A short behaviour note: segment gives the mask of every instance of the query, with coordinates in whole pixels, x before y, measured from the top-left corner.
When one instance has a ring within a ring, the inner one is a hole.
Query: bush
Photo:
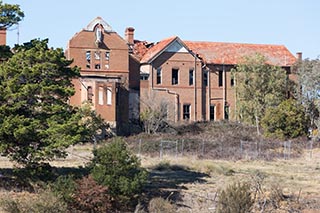
[[[108,188],[104,186],[98,185],[98,183],[90,176],[86,177],[84,177],[81,179],[77,181],[77,188],[73,197],[75,202],[74,201],[75,208],[79,210],[79,211],[88,212],[107,212],[110,208],[111,210],[111,199],[109,195],[108,194]]]
[[[116,200],[120,200],[126,198],[131,199],[137,194],[141,192],[143,186],[146,181],[147,177],[147,173],[145,169],[141,168],[140,160],[128,150],[125,142],[119,138],[115,138],[111,143],[99,148],[94,151],[94,157],[90,165],[91,174],[94,180],[95,180],[100,184],[108,187],[108,193]]]
[[[222,190],[219,196],[219,198],[216,211],[218,212],[216,213],[246,213],[251,212],[252,208],[253,208],[254,200],[252,197],[252,193],[250,188],[250,184],[238,182],[228,186],[225,190]]]
[[[52,189],[55,194],[56,192],[56,195],[61,197],[66,203],[71,204],[75,201],[74,200],[73,196],[75,192],[77,184],[75,181],[73,176],[69,175],[65,176],[59,176],[56,180],[51,186]]]
[[[303,106],[296,101],[297,100],[289,99],[282,102],[278,107],[274,108],[267,108],[265,115],[262,119],[261,123],[264,130],[264,134],[267,136],[277,137],[282,139],[287,138],[294,138],[308,134],[307,133],[309,120],[305,114]]]

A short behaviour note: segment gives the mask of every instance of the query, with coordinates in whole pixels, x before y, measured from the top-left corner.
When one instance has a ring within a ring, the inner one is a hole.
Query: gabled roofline
[[[105,32],[115,32],[109,24],[100,17],[99,16],[97,17],[90,22],[87,26],[88,27],[82,28],[86,31],[94,31],[95,26],[98,24],[102,25],[104,29]]]
[[[149,64],[153,62],[156,58],[164,52],[165,52],[165,51],[170,45],[176,41],[186,49],[192,56],[198,58],[196,59],[202,60],[197,56],[199,55],[195,53],[188,48],[189,47],[185,45],[185,44],[178,36],[174,36],[174,38],[165,46],[153,56],[147,61],[146,62],[142,62],[142,64]],[[153,46],[155,46],[161,42],[161,41],[155,45]],[[151,47],[150,50],[152,49]],[[169,37],[168,39],[170,39]],[[162,41],[164,41],[163,39]]]

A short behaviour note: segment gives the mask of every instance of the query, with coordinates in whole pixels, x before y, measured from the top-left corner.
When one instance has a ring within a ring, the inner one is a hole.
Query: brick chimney
[[[6,29],[0,29],[0,45],[6,45]]]
[[[297,52],[296,55],[296,57],[298,61],[302,61],[302,52]]]
[[[126,40],[128,44],[134,44],[134,33],[135,29],[132,27],[127,27],[125,31],[125,40]]]

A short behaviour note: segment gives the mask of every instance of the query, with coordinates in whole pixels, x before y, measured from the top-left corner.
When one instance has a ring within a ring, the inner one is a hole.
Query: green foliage
[[[310,125],[313,129],[317,128],[319,133],[320,125],[320,69],[320,58],[313,60],[307,59],[299,62],[297,65],[298,75],[298,79],[301,90],[298,93],[298,98],[303,104],[306,109],[306,113],[310,116]]]
[[[295,100],[289,99],[282,102],[278,107],[268,108],[265,115],[262,120],[262,126],[264,130],[264,134],[267,136],[271,136],[276,137],[283,139],[288,138],[293,138],[307,134],[309,119],[305,114],[304,107]]]
[[[236,67],[233,71],[236,81],[237,113],[239,119],[247,123],[256,125],[259,133],[260,122],[267,108],[272,106],[276,106],[287,98],[287,91],[291,86],[292,82],[288,80],[286,73],[281,67],[269,65],[266,58],[260,55],[256,55],[252,57],[245,58],[244,62]]]
[[[0,20],[0,29],[6,29],[16,24],[21,21],[24,17],[24,14],[22,10],[21,12],[20,6],[15,4],[3,4],[2,0],[0,2],[0,15],[1,13]]]
[[[246,183],[237,182],[230,185],[224,190],[221,191],[217,205],[216,212],[219,213],[246,213],[251,212],[254,204],[254,200],[252,197],[252,193],[250,188],[250,184]]]
[[[91,174],[94,179],[100,184],[108,187],[109,194],[114,198],[120,199],[125,198],[131,198],[135,195],[141,191],[147,177],[146,171],[142,168],[141,168],[139,159],[128,150],[126,145],[124,141],[117,137],[114,141],[94,151],[94,157],[91,163]]]
[[[47,45],[49,40],[31,40],[33,41],[15,47],[14,54],[10,59],[0,65],[0,152],[8,157],[12,160],[27,166],[31,166],[36,165],[44,160],[49,160],[55,157],[65,157],[65,148],[78,142],[89,140],[93,133],[92,129],[88,128],[88,121],[82,111],[71,106],[67,103],[69,99],[74,93],[74,89],[71,80],[79,75],[79,70],[75,67],[70,67],[71,61],[66,59],[62,49],[49,49]]]
[[[74,198],[73,197],[75,193],[77,185],[77,184],[73,176],[69,175],[67,176],[59,176],[50,186],[51,190],[65,202],[69,204],[71,204],[74,202]]]

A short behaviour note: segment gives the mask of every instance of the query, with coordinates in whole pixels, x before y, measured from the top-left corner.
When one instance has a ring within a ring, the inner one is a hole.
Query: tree
[[[144,131],[149,134],[153,134],[157,132],[162,128],[167,125],[168,121],[167,118],[171,116],[167,113],[172,110],[172,106],[168,101],[163,99],[157,100],[157,96],[154,94],[151,96],[141,100],[141,104],[144,110],[141,112],[140,117],[140,121],[142,122]]]
[[[0,29],[7,29],[21,21],[24,17],[24,14],[22,10],[21,12],[20,6],[15,4],[3,4],[2,0],[0,0],[0,15],[1,13],[0,20]]]
[[[319,133],[320,125],[320,58],[313,60],[306,59],[301,61],[297,64],[298,75],[298,79],[301,91],[298,92],[298,98],[301,102],[305,106],[306,112],[310,118],[310,126],[313,128],[317,128]]]
[[[92,177],[100,184],[108,187],[108,193],[116,200],[120,202],[132,198],[141,191],[142,187],[146,180],[147,174],[145,170],[141,168],[139,159],[129,151],[124,141],[120,138],[116,138],[113,142],[97,149],[94,152],[94,157],[90,165]]]
[[[260,134],[260,122],[267,108],[270,107],[279,105],[282,101],[286,99],[288,90],[291,86],[292,82],[287,78],[286,71],[279,67],[268,64],[266,58],[263,56],[258,54],[252,57],[246,57],[243,63],[237,65],[233,71],[236,81],[237,115],[240,120],[251,124],[255,124],[257,129],[258,134]]]
[[[81,141],[89,140],[93,133],[93,128],[88,128],[91,119],[87,119],[82,110],[78,110],[67,103],[69,98],[74,94],[74,89],[70,79],[79,76],[79,70],[75,67],[69,67],[72,61],[67,60],[64,55],[62,49],[49,49],[47,45],[49,40],[33,40],[28,43],[15,46],[13,57],[0,65],[0,152],[13,160],[26,166],[32,166],[37,165],[45,160],[49,160],[55,157],[62,157],[66,155],[65,148],[71,145]]]
[[[277,137],[283,139],[294,138],[300,136],[306,135],[308,128],[308,124],[309,120],[305,113],[304,106],[297,101],[293,99],[289,99],[284,101],[277,107],[271,107],[266,110],[266,113],[262,120],[262,126],[264,130],[264,134],[267,136],[272,136]]]

